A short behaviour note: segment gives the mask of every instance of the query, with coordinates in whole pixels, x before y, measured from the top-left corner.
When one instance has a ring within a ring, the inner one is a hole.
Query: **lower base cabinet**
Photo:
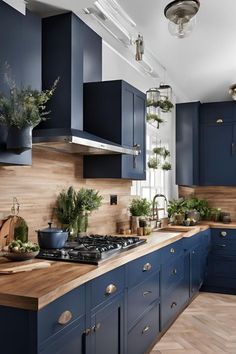
[[[136,325],[132,328],[128,334],[127,354],[143,354],[147,352],[151,347],[157,339],[159,332],[159,302],[150,309]]]

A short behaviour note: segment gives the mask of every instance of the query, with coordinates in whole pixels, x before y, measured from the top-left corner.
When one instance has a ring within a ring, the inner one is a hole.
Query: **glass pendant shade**
[[[189,21],[188,22],[184,22],[181,18],[178,24],[176,24],[173,22],[169,21],[168,28],[171,35],[181,39],[188,37],[192,32],[196,24],[196,16]]]
[[[174,36],[181,39],[189,36],[193,30],[196,24],[196,14],[198,13],[200,6],[199,0],[175,0],[166,6],[164,12],[165,16],[169,21],[169,32]]]

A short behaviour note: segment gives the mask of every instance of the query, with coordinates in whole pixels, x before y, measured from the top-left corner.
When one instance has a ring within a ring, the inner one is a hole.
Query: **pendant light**
[[[229,91],[229,93],[233,100],[236,101],[236,84],[232,84],[234,85],[230,86]]]
[[[196,14],[198,13],[200,6],[199,0],[176,0],[166,5],[164,12],[165,17],[169,20],[169,32],[174,36],[181,39],[186,37],[190,35],[194,28],[196,23]]]

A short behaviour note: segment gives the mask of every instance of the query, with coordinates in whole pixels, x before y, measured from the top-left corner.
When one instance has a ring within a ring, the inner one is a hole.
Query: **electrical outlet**
[[[117,205],[117,195],[110,195],[110,205]]]

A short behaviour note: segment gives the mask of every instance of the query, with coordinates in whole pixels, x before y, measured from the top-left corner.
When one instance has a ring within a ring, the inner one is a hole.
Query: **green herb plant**
[[[59,78],[55,80],[51,88],[43,91],[33,90],[30,86],[26,88],[17,88],[15,81],[10,78],[9,69],[8,64],[6,67],[5,80],[9,88],[9,96],[6,96],[0,93],[0,124],[4,125],[17,127],[19,129],[29,126],[35,127],[42,121],[46,120],[48,118],[47,116],[50,112],[46,111],[46,103],[50,100],[54,93],[58,84]]]
[[[151,202],[150,202],[145,198],[134,198],[131,202],[129,209],[132,216],[137,216],[135,217],[144,216],[149,216],[151,213]]]

